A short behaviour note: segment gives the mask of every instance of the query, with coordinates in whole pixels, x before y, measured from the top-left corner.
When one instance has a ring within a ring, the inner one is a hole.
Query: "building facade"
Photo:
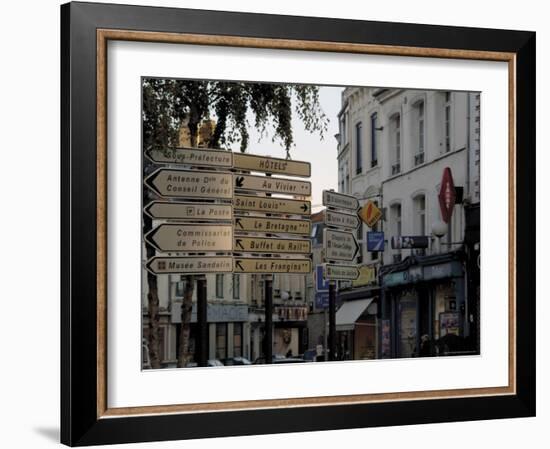
[[[480,202],[479,167],[479,93],[372,88],[348,88],[343,91],[338,146],[339,190],[357,197],[362,205],[371,200],[383,211],[383,218],[372,229],[364,225],[358,231],[357,238],[362,250],[357,262],[377,269],[378,285],[371,287],[379,287],[376,297],[377,357],[409,357],[478,351],[478,347],[472,339],[476,325],[472,302],[468,300],[472,287],[467,284],[471,263],[467,254],[466,241],[467,212],[472,204]],[[450,169],[454,185],[452,194],[456,201],[448,223],[443,222],[440,201],[443,172]],[[384,252],[367,251],[367,232],[384,231]],[[415,241],[423,243],[409,248],[399,244],[404,236],[415,237]],[[368,299],[367,293],[360,295],[352,288],[348,294],[349,301]]]

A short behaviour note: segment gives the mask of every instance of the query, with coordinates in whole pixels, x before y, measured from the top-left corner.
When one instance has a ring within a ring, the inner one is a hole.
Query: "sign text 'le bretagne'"
[[[248,232],[271,233],[276,234],[280,233],[287,234],[293,234],[309,236],[311,233],[311,220],[289,219],[285,219],[269,217],[240,216],[234,218],[234,228],[235,232]]]

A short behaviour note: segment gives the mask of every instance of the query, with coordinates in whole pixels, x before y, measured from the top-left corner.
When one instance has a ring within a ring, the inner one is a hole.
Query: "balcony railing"
[[[395,163],[397,164],[393,164],[391,168],[392,172],[392,176],[393,175],[400,173],[400,163]]]
[[[415,166],[419,165],[424,163],[424,152],[420,152],[416,154],[414,158],[414,162]]]

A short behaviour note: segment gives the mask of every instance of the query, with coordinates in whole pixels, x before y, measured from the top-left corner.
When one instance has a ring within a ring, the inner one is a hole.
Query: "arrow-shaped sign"
[[[145,240],[159,251],[170,252],[184,252],[231,251],[233,247],[233,227],[229,224],[162,224],[151,231],[145,236]]]
[[[324,206],[348,210],[354,212],[358,211],[359,205],[359,201],[354,196],[328,190],[323,190],[323,197],[322,201]]]
[[[234,153],[233,164],[234,168],[241,170],[290,175],[290,176],[309,177],[311,176],[311,164],[307,162],[276,158],[265,156],[238,153]]]
[[[298,196],[311,196],[311,183],[307,181],[303,181],[278,178],[266,176],[240,175],[234,175],[234,184],[235,188],[240,188],[246,190],[250,190],[260,192],[265,192],[279,194],[284,194]]]
[[[217,273],[225,273],[233,271],[233,258],[230,256],[202,256],[198,257],[154,257],[147,262],[146,266],[147,270],[154,274],[194,274]]]
[[[246,217],[236,217],[234,221],[235,225],[235,229],[237,232],[242,231],[278,234],[292,234],[305,235],[309,236],[311,233],[311,221],[307,220],[293,219],[286,219],[267,217],[255,217],[250,216]]]
[[[271,258],[263,258],[253,257],[249,258],[243,257],[234,257],[234,272],[239,273],[266,273],[271,274],[275,273],[296,274],[309,274],[312,270],[311,259],[293,259]]]
[[[233,197],[232,178],[232,173],[213,172],[208,172],[193,170],[182,170],[158,169],[146,178],[144,182],[147,186],[161,196],[166,197],[210,198],[230,199]]]
[[[325,228],[323,238],[325,253],[325,259],[329,261],[331,260],[340,261],[353,261],[355,258],[360,248],[353,233]]]
[[[325,225],[340,228],[344,228],[354,230],[359,226],[360,222],[359,218],[355,215],[338,212],[332,210],[326,209],[325,212]]]
[[[289,199],[266,197],[261,197],[245,195],[235,195],[233,200],[234,210],[251,211],[275,214],[286,214],[309,215],[311,212],[311,203],[308,201],[304,201]]]
[[[229,151],[198,148],[180,147],[182,148],[167,148],[159,150],[153,150],[146,152],[146,155],[152,162],[164,164],[181,164],[195,166],[207,166],[229,168],[233,168],[233,153]]]
[[[307,254],[311,253],[311,239],[290,239],[272,238],[236,236],[235,241],[234,250],[241,250],[245,252],[264,253],[268,254],[277,253],[300,254]]]
[[[328,264],[323,264],[323,276],[325,280],[355,280],[359,277],[360,273],[359,269],[355,266],[351,265],[344,265],[330,264],[326,263]]]
[[[233,215],[232,210],[232,205],[228,204],[198,203],[188,202],[184,203],[153,201],[144,208],[144,212],[150,217],[156,219],[192,220],[214,220],[218,221],[227,220],[231,220]]]

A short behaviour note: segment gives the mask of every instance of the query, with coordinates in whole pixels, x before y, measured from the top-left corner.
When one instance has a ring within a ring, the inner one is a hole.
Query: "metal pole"
[[[272,285],[273,279],[272,275],[269,274],[265,276],[265,338],[265,349],[264,347],[265,355],[265,360],[267,364],[272,364],[273,348],[273,306]]]
[[[324,361],[328,361],[328,314],[326,306],[324,309],[324,326],[323,335],[324,341],[323,346],[324,344]]]
[[[336,360],[336,321],[335,317],[336,313],[336,284],[334,281],[330,281],[329,284],[329,344],[329,360],[332,361]]]
[[[207,296],[206,279],[204,275],[197,278],[197,322],[198,328],[196,344],[197,348],[197,364],[201,367],[206,367],[208,362],[208,334],[207,311]]]

